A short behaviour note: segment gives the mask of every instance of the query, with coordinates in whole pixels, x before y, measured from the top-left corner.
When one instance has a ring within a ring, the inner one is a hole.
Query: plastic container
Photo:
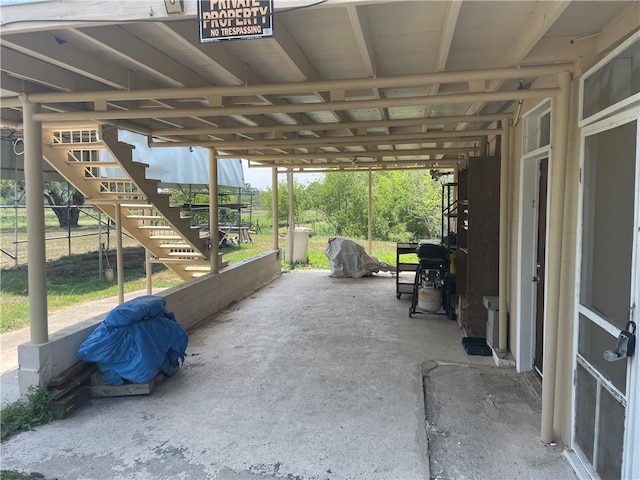
[[[314,233],[311,229],[304,227],[296,227],[294,230],[294,235],[293,239],[294,243],[293,248],[293,254],[292,259],[289,250],[289,238],[290,232],[287,232],[285,247],[285,261],[288,263],[308,263],[308,251],[309,239]]]

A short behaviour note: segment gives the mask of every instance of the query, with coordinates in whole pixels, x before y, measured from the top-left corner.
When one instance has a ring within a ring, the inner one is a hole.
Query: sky
[[[254,187],[263,190],[271,186],[272,178],[271,168],[249,168],[247,162],[243,160],[243,165],[244,181]],[[294,176],[295,181],[306,184],[318,179],[322,178],[323,174],[311,173],[296,173]],[[286,177],[283,173],[278,175],[278,181],[281,182],[286,181]]]

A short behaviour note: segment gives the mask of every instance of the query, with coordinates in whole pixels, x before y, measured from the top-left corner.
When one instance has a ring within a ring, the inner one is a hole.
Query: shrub
[[[0,412],[0,429],[1,441],[3,442],[13,435],[26,431],[33,430],[34,427],[48,423],[52,420],[52,413],[48,410],[54,394],[38,387],[31,386],[26,395],[26,400],[18,400],[2,408]]]

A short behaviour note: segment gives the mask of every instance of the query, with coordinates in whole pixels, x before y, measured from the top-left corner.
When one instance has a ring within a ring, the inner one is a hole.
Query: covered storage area
[[[470,335],[481,335],[488,315],[482,297],[498,296],[497,321],[493,350],[498,364],[512,356],[517,372],[538,369],[542,384],[541,439],[546,443],[561,439],[572,449],[576,439],[598,438],[576,429],[574,379],[592,323],[604,328],[613,340],[627,324],[602,321],[577,286],[598,286],[599,252],[583,260],[583,246],[602,239],[600,230],[581,240],[583,207],[590,207],[590,195],[615,197],[616,188],[591,192],[585,185],[584,151],[601,152],[594,144],[619,145],[609,137],[636,124],[638,92],[625,86],[637,84],[638,3],[623,1],[516,1],[510,2],[345,0],[260,2],[271,22],[261,32],[252,27],[250,38],[217,40],[207,7],[231,8],[232,2],[86,2],[80,10],[73,2],[49,1],[44,19],[38,2],[4,2],[0,27],[1,125],[23,132],[28,206],[31,343],[48,345],[44,235],[42,225],[42,158],[68,179],[88,165],[69,165],[68,152],[84,148],[58,132],[91,129],[101,132],[102,146],[128,175],[127,183],[107,190],[105,178],[74,177],[94,203],[126,230],[152,226],[146,208],[164,217],[167,232],[150,236],[181,236],[167,253],[151,242],[148,247],[156,260],[172,265],[198,293],[226,271],[208,241],[183,230],[178,217],[164,205],[154,180],[132,157],[130,145],[119,140],[121,130],[144,136],[149,150],[182,147],[207,149],[207,185],[215,193],[219,159],[244,158],[250,167],[269,170],[274,193],[280,176],[305,172],[373,172],[394,169],[453,172],[455,215],[455,278],[460,326]],[[614,431],[624,451],[605,464],[623,477],[638,476],[640,465],[631,452],[637,450],[638,389],[628,389],[625,423]],[[601,85],[622,94],[605,105],[581,100],[585,71],[628,48],[613,70],[603,70]],[[637,321],[637,255],[631,255],[632,273],[623,283],[632,302],[624,312]],[[623,224],[634,223],[624,251],[637,252],[637,210],[624,210]],[[638,386],[638,356],[626,359],[625,382]],[[629,177],[638,171],[637,149],[624,147]],[[268,268],[276,266],[282,244],[275,233]],[[624,190],[625,206],[636,205],[637,184]],[[597,458],[584,460],[586,470],[598,471]],[[217,195],[212,195],[209,211],[218,213]],[[590,173],[607,181],[609,173],[597,170]],[[228,33],[244,33],[244,29],[224,26]],[[466,311],[458,298],[465,293]]]

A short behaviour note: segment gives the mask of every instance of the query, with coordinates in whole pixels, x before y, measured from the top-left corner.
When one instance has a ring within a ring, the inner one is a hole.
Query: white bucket
[[[113,282],[114,278],[114,272],[112,268],[113,267],[107,267],[105,270],[105,277],[107,281],[112,282]]]
[[[435,313],[439,311],[441,306],[441,295],[439,290],[433,287],[426,286],[419,289],[418,294],[418,307],[421,311],[431,313]]]

